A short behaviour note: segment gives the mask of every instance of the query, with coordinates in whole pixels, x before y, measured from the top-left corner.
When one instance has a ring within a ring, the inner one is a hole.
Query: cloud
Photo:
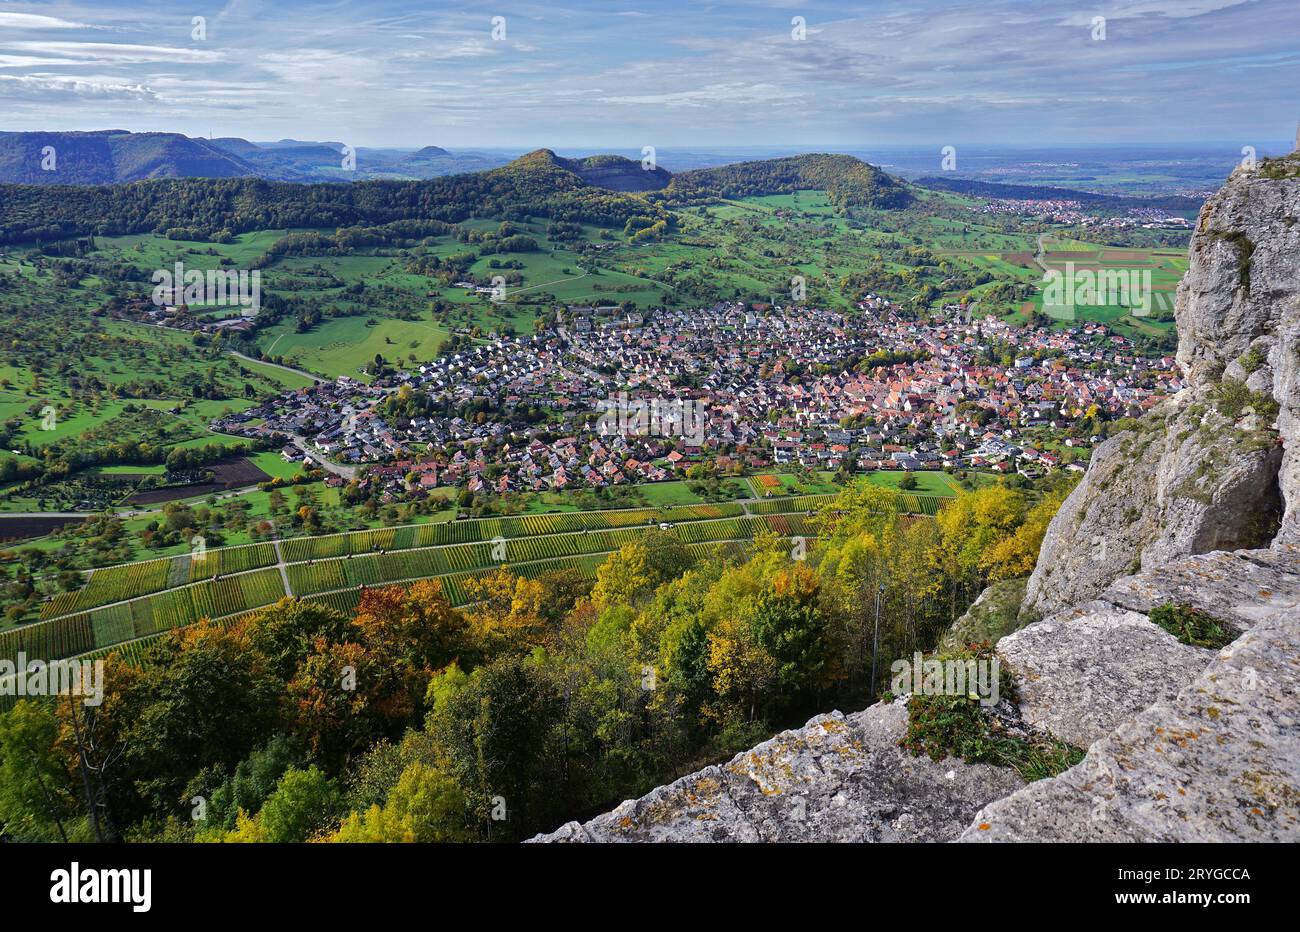
[[[363,145],[425,143],[430,135],[450,146],[587,144],[654,137],[664,144],[801,146],[832,143],[966,141],[1105,142],[1207,137],[1249,139],[1294,119],[1295,87],[1300,85],[1300,5],[1293,0],[1099,0],[1091,7],[1074,0],[818,0],[799,10],[779,0],[715,4],[670,0],[653,5],[584,0],[520,0],[510,8],[508,41],[490,41],[490,18],[475,0],[374,0],[370,3],[238,0],[212,5],[207,42],[190,42],[190,14],[167,0],[121,0],[112,6],[77,4],[57,8],[63,16],[0,12],[0,74],[28,80],[21,93],[48,95],[43,125],[96,124],[95,93],[132,98],[142,125],[243,135],[355,138]],[[795,11],[807,18],[806,39],[793,40],[788,22]],[[1091,41],[1092,16],[1108,18],[1106,41]],[[98,42],[80,30],[112,30],[115,42]],[[20,86],[11,79],[0,85],[7,103]]]
[[[32,75],[22,76],[0,75],[0,94],[10,99],[33,101],[55,101],[61,99],[130,100],[136,101],[157,99],[157,95],[149,88],[141,85],[126,85],[59,75]]]
[[[727,103],[732,104],[786,102],[803,95],[792,92],[789,88],[771,84],[737,84],[717,84],[699,88],[674,92],[636,95],[606,96],[599,98],[603,102],[621,104],[661,105],[668,107],[704,107],[712,104]]]
[[[122,65],[167,62],[212,63],[223,61],[226,53],[215,50],[195,49],[166,46],[90,42],[36,41],[23,41],[4,44],[5,48],[23,52],[42,54],[59,63],[112,64]]]
[[[94,27],[84,23],[80,23],[43,15],[9,12],[0,12],[0,30],[7,29],[47,30],[54,29],[89,29]]]

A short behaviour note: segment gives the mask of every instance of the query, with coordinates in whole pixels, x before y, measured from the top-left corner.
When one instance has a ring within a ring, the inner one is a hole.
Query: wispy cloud
[[[0,97],[15,104],[3,128],[93,128],[104,124],[269,138],[349,138],[365,144],[533,145],[808,145],[904,142],[1032,142],[1036,144],[1216,138],[1246,142],[1290,136],[1300,75],[1300,5],[1291,0],[1103,0],[1082,7],[1074,0],[904,0],[803,0],[799,3],[671,0],[650,5],[584,0],[521,0],[504,4],[505,39],[493,38],[493,14],[477,2],[233,0],[206,14],[207,38],[192,35],[193,12],[166,0],[127,0],[109,7],[71,1],[56,8],[18,1],[0,12]],[[791,31],[795,13],[807,21],[801,38]],[[1105,39],[1095,36],[1096,16],[1106,17]]]
[[[77,22],[44,15],[25,13],[0,11],[0,30],[48,30],[71,29],[88,29],[93,28],[90,24]]]

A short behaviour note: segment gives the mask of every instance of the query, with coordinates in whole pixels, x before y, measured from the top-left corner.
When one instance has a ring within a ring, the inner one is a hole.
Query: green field
[[[954,496],[959,494],[959,489],[945,473],[937,471],[917,471],[910,474],[917,480],[917,486],[913,491],[919,493],[946,496]],[[880,471],[869,474],[868,478],[871,483],[898,491],[899,480],[908,473],[900,471]]]
[[[361,369],[378,355],[390,360],[400,357],[405,362],[411,354],[422,362],[436,358],[438,347],[448,335],[446,328],[428,321],[408,321],[377,317],[346,317],[325,321],[308,333],[296,333],[291,323],[277,324],[264,330],[259,337],[258,347],[264,354],[282,359],[284,364],[328,376],[348,375],[354,378],[366,379]]]
[[[990,285],[972,291],[971,297],[978,301],[981,291],[1005,281],[1021,282],[1035,289],[1030,299],[1003,310],[1011,320],[1023,324],[1035,313],[1041,313],[1065,326],[1087,321],[1103,322],[1123,335],[1161,338],[1173,331],[1173,304],[1177,286],[1188,266],[1185,249],[1165,248],[1110,247],[1062,236],[1046,238],[1041,267],[1036,259],[1038,248],[1036,238],[1024,234],[1000,250],[959,248],[941,250],[941,254],[961,264],[996,276]],[[1083,275],[1103,273],[1137,273],[1130,281],[1136,289],[1129,305],[1102,303],[1051,304],[1046,302],[1044,267],[1066,277],[1072,268],[1076,282]],[[1145,291],[1148,273],[1150,288],[1149,307],[1133,307],[1139,291]]]

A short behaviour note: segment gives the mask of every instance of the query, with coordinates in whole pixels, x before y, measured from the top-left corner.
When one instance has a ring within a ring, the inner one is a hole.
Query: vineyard
[[[401,580],[444,575],[507,563],[523,563],[615,551],[644,533],[648,527],[627,527],[618,529],[502,539],[498,544],[477,543],[376,553],[291,564],[287,569],[294,594],[304,596],[362,585],[378,585]],[[761,529],[783,536],[812,536],[810,525],[801,514],[700,520],[676,525],[671,532],[686,544],[750,538]]]
[[[285,593],[278,569],[261,569],[216,580],[209,580],[54,619],[38,622],[0,633],[0,659],[14,660],[20,651],[30,659],[52,659],[69,657],[186,625],[205,617],[218,618],[266,605],[284,597]]]
[[[612,511],[576,512],[478,519],[373,530],[289,540],[281,544],[286,561],[293,562],[366,554],[374,552],[492,541],[499,538],[517,538],[658,524],[707,520],[742,515],[744,509],[738,504],[684,506],[666,509],[631,509]]]
[[[61,593],[42,606],[41,619],[45,620],[88,610],[210,578],[275,565],[274,545],[268,543],[229,548],[214,549],[166,558],[95,569],[84,587],[78,591]]]
[[[607,557],[607,553],[583,556],[558,558],[507,567],[516,575],[532,579],[555,572],[576,570],[586,582],[594,582],[598,568]],[[123,643],[95,648],[82,654],[78,659],[93,660],[115,653],[126,664],[139,667],[148,663],[147,651],[167,632],[157,632]],[[465,607],[471,603],[465,585],[470,579],[481,578],[498,570],[494,568],[445,575],[438,578],[449,601],[454,607]],[[302,601],[322,604],[349,615],[355,612],[364,589],[357,587],[305,597]],[[743,554],[746,545],[740,541],[689,545],[687,549],[696,560],[712,557],[734,558]],[[233,626],[256,615],[267,606],[261,607],[216,620],[222,626]],[[8,706],[0,696],[0,709]]]
[[[810,495],[768,499],[749,503],[747,507],[751,514],[760,515],[789,514],[799,512],[813,512],[830,505],[838,496],[831,494]],[[892,492],[899,502],[900,512],[924,515],[933,517],[944,502],[953,500],[950,496],[924,493]]]
[[[428,578],[440,578],[452,605],[466,605],[465,581],[506,566],[521,575],[533,577],[560,569],[578,569],[589,581],[608,554],[663,524],[693,552],[739,552],[757,533],[766,532],[785,538],[815,539],[819,523],[814,513],[834,501],[832,495],[807,495],[751,502],[669,508],[543,514],[406,526],[290,540],[281,543],[290,590],[297,596],[352,612],[364,587]],[[45,605],[40,622],[0,633],[0,659],[14,659],[19,652],[34,660],[99,654],[119,644],[133,658],[158,634],[208,617],[230,623],[286,596],[274,544],[262,543],[94,570],[83,589],[59,595]],[[905,511],[933,516],[944,499],[938,496],[899,493]]]

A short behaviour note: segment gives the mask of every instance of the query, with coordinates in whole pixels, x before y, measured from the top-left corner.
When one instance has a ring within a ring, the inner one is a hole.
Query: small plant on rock
[[[952,754],[969,763],[985,763],[1012,768],[1028,782],[1057,775],[1082,761],[1084,751],[1050,736],[1015,725],[1014,730],[996,708],[985,707],[974,694],[953,695],[913,692],[908,703],[908,728],[900,746],[918,756],[924,753],[937,762]],[[941,662],[992,661],[995,651],[986,643],[935,655],[932,659]],[[1015,684],[1007,670],[999,667],[999,706],[1015,701]]]
[[[1186,645],[1218,650],[1232,642],[1239,635],[1235,628],[1192,606],[1183,604],[1165,603],[1150,611],[1150,620]]]

